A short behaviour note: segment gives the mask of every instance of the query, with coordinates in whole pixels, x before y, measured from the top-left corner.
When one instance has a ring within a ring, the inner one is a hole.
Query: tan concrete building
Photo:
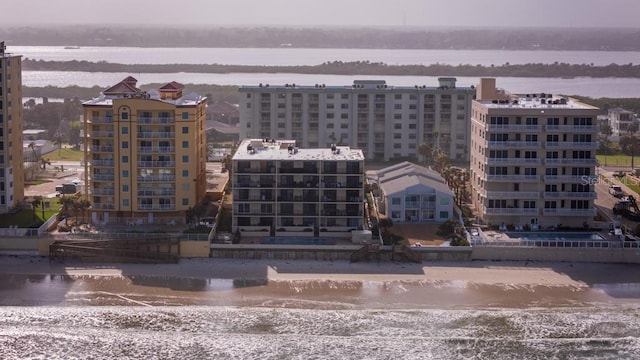
[[[206,141],[205,134],[206,98],[195,94],[183,94],[184,86],[173,81],[156,90],[142,91],[136,87],[136,79],[129,77],[105,90],[99,97],[84,103],[86,167],[85,173],[92,204],[92,222],[99,224],[133,224],[184,223],[186,210],[200,202],[205,197],[206,183]]]
[[[21,56],[7,53],[4,42],[0,42],[0,214],[6,213],[17,206],[24,197],[24,171],[22,137],[23,126],[22,107]]]
[[[482,79],[479,86],[478,99],[473,101],[471,119],[471,159],[470,163],[473,204],[481,222],[485,224],[530,227],[534,229],[549,228],[557,225],[579,227],[586,223],[591,224],[597,212],[594,203],[595,197],[597,135],[599,129],[597,123],[598,108],[579,102],[574,99],[541,93],[521,94],[510,94],[488,89],[495,80]]]
[[[353,230],[362,230],[364,222],[364,185],[364,157],[362,151],[343,146],[332,146],[328,148],[310,149],[298,148],[294,140],[277,140],[247,139],[242,142],[233,157],[233,231],[240,233],[244,237],[292,236],[299,237],[337,237],[350,238]]]

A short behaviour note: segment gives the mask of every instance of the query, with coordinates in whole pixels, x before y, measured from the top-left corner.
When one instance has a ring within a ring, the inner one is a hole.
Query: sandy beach
[[[258,261],[227,259],[183,259],[177,264],[89,264],[50,262],[47,258],[6,256],[0,258],[0,305],[130,305],[153,306],[160,304],[193,305],[288,306],[292,307],[305,306],[300,301],[329,304],[334,307],[349,306],[374,307],[420,306],[490,306],[494,305],[522,307],[540,303],[560,305],[586,301],[636,303],[640,298],[640,281],[637,276],[639,266],[616,264],[503,262],[472,262],[456,263],[438,262],[418,264],[396,263],[363,263],[307,261]]]

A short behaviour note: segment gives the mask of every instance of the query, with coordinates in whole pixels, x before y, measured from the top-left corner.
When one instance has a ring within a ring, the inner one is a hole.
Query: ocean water
[[[145,276],[103,277],[98,276],[20,275],[3,274],[0,278],[0,339],[0,359],[365,359],[640,359],[640,289],[637,284],[618,284],[585,286],[479,285],[472,282],[384,281],[269,281],[258,279],[197,279]]]
[[[0,307],[0,351],[3,359],[137,358],[142,359],[632,359],[640,357],[640,311],[637,307],[590,305],[577,307],[510,309],[495,308],[473,309],[428,309],[410,310],[370,309],[366,310],[313,308],[315,304],[305,304],[308,308],[272,307],[204,307],[200,306],[137,308],[112,306],[100,307]]]

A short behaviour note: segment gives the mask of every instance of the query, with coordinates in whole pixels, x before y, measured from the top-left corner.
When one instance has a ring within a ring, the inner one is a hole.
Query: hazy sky
[[[290,26],[306,25],[375,26],[458,26],[473,27],[479,26],[604,27],[640,27],[640,0],[313,0],[127,0],[0,0],[0,25],[68,24],[191,25],[267,25]]]

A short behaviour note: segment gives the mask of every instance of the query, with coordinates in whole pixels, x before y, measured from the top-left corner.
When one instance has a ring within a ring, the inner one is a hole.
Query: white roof
[[[232,160],[303,160],[364,161],[364,155],[362,151],[358,149],[352,149],[347,146],[335,146],[335,151],[331,148],[321,148],[309,149],[296,147],[294,140],[246,139],[242,141]]]

